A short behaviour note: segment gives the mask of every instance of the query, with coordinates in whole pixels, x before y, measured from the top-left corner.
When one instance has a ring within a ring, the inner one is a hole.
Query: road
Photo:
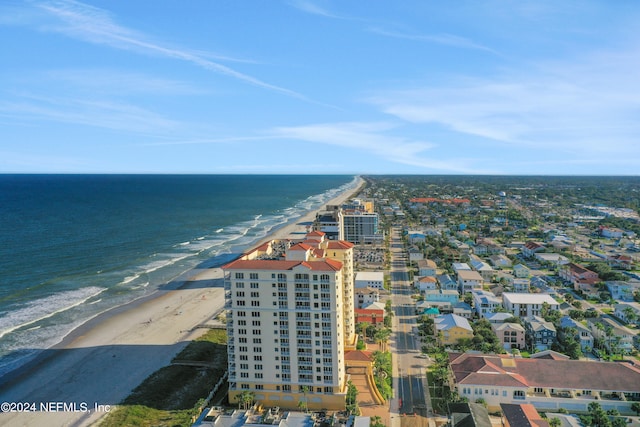
[[[392,350],[394,354],[394,380],[395,400],[392,404],[391,410],[400,416],[427,415],[427,399],[425,395],[426,386],[425,359],[421,358],[419,338],[417,332],[417,322],[414,303],[411,297],[412,289],[406,265],[407,257],[401,238],[400,229],[393,229],[390,243],[391,261],[390,271],[392,292],[392,306],[394,313],[392,343]]]

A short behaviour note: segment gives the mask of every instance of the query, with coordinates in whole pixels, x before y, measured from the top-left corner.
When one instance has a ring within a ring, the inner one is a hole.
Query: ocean
[[[213,175],[0,175],[0,377],[32,359],[41,351],[58,343],[74,329],[102,312],[151,293],[196,267],[222,265],[260,240],[272,231],[321,206],[341,192],[356,187],[355,176]]]

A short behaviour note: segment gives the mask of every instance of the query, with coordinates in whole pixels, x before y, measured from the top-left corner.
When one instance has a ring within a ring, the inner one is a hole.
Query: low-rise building
[[[510,283],[513,288],[513,292],[516,293],[530,293],[531,280],[527,278],[513,278]]]
[[[560,278],[573,284],[575,290],[580,290],[579,287],[580,284],[594,285],[600,281],[598,274],[580,265],[573,263],[568,263],[560,267],[558,273]]]
[[[417,277],[414,282],[414,287],[418,289],[421,293],[429,290],[433,290],[437,289],[437,281],[435,277],[431,276],[426,276],[422,277]]]
[[[436,276],[437,272],[437,264],[433,260],[429,259],[422,259],[417,261],[418,276]]]
[[[527,258],[533,258],[536,253],[541,252],[545,250],[545,246],[540,243],[531,241],[529,241],[525,243],[525,244],[522,248],[522,254]]]
[[[640,292],[640,281],[636,280],[635,280],[625,282],[621,281],[610,281],[604,282],[613,299],[615,300],[629,302],[634,301],[634,292]]]
[[[525,320],[527,340],[529,348],[541,351],[550,349],[552,344],[556,341],[557,332],[555,327],[552,322],[549,322],[538,316],[534,316],[526,319]]]
[[[471,339],[473,338],[473,329],[466,318],[453,314],[448,314],[434,318],[434,331],[439,345],[452,345],[457,344],[459,340],[464,338]]]
[[[364,288],[355,288],[355,308],[361,308],[369,305],[380,300],[380,290],[377,288],[366,287]]]
[[[640,325],[640,303],[636,302],[629,302],[627,303],[621,303],[614,305],[614,315],[625,322],[631,324]]]
[[[531,269],[526,266],[522,264],[516,264],[513,268],[513,273],[516,278],[527,278],[531,276]]]
[[[515,316],[522,318],[536,316],[540,316],[543,308],[546,303],[551,310],[559,310],[559,303],[547,294],[517,293],[503,293],[503,306]]]
[[[510,268],[512,265],[512,261],[506,256],[502,254],[498,254],[500,255],[493,255],[488,258],[488,262],[495,268],[499,269]]]
[[[595,339],[601,342],[604,347],[610,352],[618,354],[622,353],[627,354],[633,351],[634,346],[633,339],[636,333],[628,328],[621,325],[612,319],[607,317],[599,317],[601,318],[588,319],[587,324]]]
[[[458,284],[456,280],[454,278],[447,274],[443,274],[441,275],[437,275],[436,278],[440,287],[440,289],[447,290],[457,290],[458,288]]]
[[[478,272],[471,270],[464,270],[464,269],[457,272],[459,291],[462,293],[466,293],[476,289],[481,289],[484,282],[483,278]]]
[[[486,317],[486,315],[494,312],[500,307],[502,307],[502,300],[489,291],[479,290],[477,289],[470,292],[472,293],[473,301],[474,308],[479,317]]]
[[[525,328],[521,325],[517,323],[508,323],[493,323],[492,328],[505,350],[516,349],[525,349],[526,345],[525,337],[526,338]]]
[[[532,404],[510,404],[502,403],[500,405],[502,412],[502,425],[505,427],[549,427],[549,422],[541,417],[540,415]]]
[[[372,288],[380,290],[384,289],[384,272],[374,271],[376,272],[357,272],[355,277],[354,286],[356,288]]]
[[[560,327],[565,329],[572,328],[575,332],[574,338],[580,343],[581,350],[585,353],[590,352],[594,347],[594,339],[592,334],[590,330],[581,323],[576,321],[568,316],[566,316],[560,319]]]
[[[424,292],[425,301],[430,302],[449,302],[452,306],[458,303],[459,295],[458,291],[454,290],[445,290],[437,289],[435,290],[429,290]]]
[[[539,410],[550,411],[557,411],[561,408],[579,412],[588,412],[588,405],[593,402],[598,402],[605,409],[616,409],[624,414],[632,414],[631,405],[634,400],[640,400],[640,369],[628,363],[617,363],[574,360],[560,360],[552,358],[516,358],[509,355],[495,355],[464,353],[450,353],[449,357],[453,383],[459,395],[473,402],[481,398],[487,403],[489,411],[499,411],[501,403],[530,403]]]

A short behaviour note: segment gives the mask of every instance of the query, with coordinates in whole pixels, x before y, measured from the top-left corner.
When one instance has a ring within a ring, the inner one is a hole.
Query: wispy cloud
[[[405,32],[388,30],[377,27],[371,27],[368,31],[378,34],[389,37],[416,41],[421,42],[433,43],[461,48],[479,50],[489,52],[493,54],[500,55],[497,51],[483,45],[477,43],[470,39],[452,34],[443,33],[441,34],[430,34],[426,35],[420,34],[414,34]]]
[[[329,123],[275,128],[270,132],[274,137],[312,142],[362,150],[363,153],[371,153],[381,158],[395,163],[419,167],[425,170],[435,170],[464,173],[481,173],[481,171],[468,167],[468,163],[463,159],[456,159],[452,161],[437,159],[433,156],[428,156],[426,152],[436,147],[432,143],[389,134],[397,125],[389,123],[371,122],[364,123],[350,122],[348,123]]]
[[[640,78],[635,72],[640,66],[636,48],[626,52],[593,54],[583,58],[530,65],[527,69],[513,70],[492,78],[458,78],[437,86],[426,85],[407,89],[380,92],[368,100],[386,113],[415,124],[435,124],[460,134],[468,135],[502,143],[507,147],[519,147],[534,150],[549,150],[555,153],[609,153],[613,155],[640,155],[637,137],[640,132],[640,123],[637,119],[640,109]]]
[[[26,121],[43,120],[105,128],[114,130],[140,132],[145,133],[172,130],[179,127],[179,123],[148,110],[126,103],[110,101],[89,101],[84,99],[32,97],[25,97],[19,100],[0,102],[0,116]]]
[[[235,70],[210,59],[213,55],[190,50],[166,46],[158,42],[152,41],[150,37],[140,32],[125,27],[116,23],[112,15],[105,10],[72,0],[53,0],[32,3],[53,20],[45,23],[41,23],[40,28],[45,31],[61,33],[71,37],[91,43],[107,45],[113,48],[133,51],[148,55],[154,55],[188,62],[203,68],[261,88],[277,92],[292,97],[312,102],[303,95],[295,91],[279,86],[271,84],[254,77]]]
[[[297,9],[307,13],[324,17],[338,19],[349,19],[335,14],[330,12],[316,3],[306,0],[294,0],[289,2],[289,4]]]

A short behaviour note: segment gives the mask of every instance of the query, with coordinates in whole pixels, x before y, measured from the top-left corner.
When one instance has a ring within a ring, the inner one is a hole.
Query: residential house
[[[453,314],[469,319],[473,318],[473,311],[471,307],[471,306],[464,302],[460,301],[453,306]]]
[[[516,264],[513,268],[513,273],[516,278],[527,278],[531,276],[531,269],[526,266],[522,264]]]
[[[452,269],[453,269],[455,273],[457,273],[462,270],[472,270],[472,268],[466,263],[462,263],[454,262],[452,265]]]
[[[435,277],[431,276],[426,276],[422,277],[417,277],[414,282],[414,287],[420,290],[421,293],[425,291],[437,289],[437,281]]]
[[[625,322],[629,324],[634,324],[640,326],[640,303],[636,302],[630,302],[626,303],[621,303],[614,305],[614,315]]]
[[[617,268],[625,270],[632,270],[634,262],[634,258],[628,255],[620,254],[614,254],[616,255],[611,255],[607,257],[607,261],[610,266],[614,268]]]
[[[377,288],[367,287],[365,288],[356,288],[354,294],[355,292],[355,303],[356,308],[361,308],[370,304],[374,302],[378,302],[380,299],[380,290]]]
[[[459,287],[457,282],[454,278],[449,275],[445,274],[441,275],[437,275],[436,278],[440,287],[440,289],[447,290],[457,290]]]
[[[562,265],[567,264],[570,262],[568,258],[560,254],[554,253],[536,253],[534,256],[535,259],[540,262],[545,264],[549,264],[555,267],[558,267]]]
[[[484,316],[489,322],[493,324],[498,324],[506,322],[504,321],[506,320],[514,317],[512,313],[508,312],[496,312],[492,313],[488,313]]]
[[[378,271],[370,271],[365,272],[357,272],[355,277],[354,286],[356,288],[373,288],[381,290],[384,289],[384,272]]]
[[[478,272],[482,276],[483,280],[489,282],[495,276],[496,272],[490,265],[483,261],[477,259],[475,260],[471,260],[471,265],[473,269]]]
[[[486,407],[479,403],[464,403],[448,403],[448,408],[449,421],[448,425],[452,427],[493,427]]]
[[[535,316],[540,316],[543,308],[546,303],[551,310],[559,310],[559,303],[547,294],[517,293],[503,293],[502,297],[504,307],[516,317],[525,318]]]
[[[611,281],[605,282],[606,287],[611,294],[613,299],[618,301],[622,301],[629,302],[634,301],[634,292],[640,292],[640,281],[633,280],[628,282],[618,281]]]
[[[531,241],[527,241],[521,250],[523,255],[527,258],[533,258],[535,254],[535,253],[544,251],[545,249],[544,245],[540,243],[535,242]]]
[[[436,276],[437,272],[437,264],[433,260],[429,259],[421,259],[416,262],[418,269],[418,276]]]
[[[619,228],[611,227],[601,226],[600,225],[599,230],[601,236],[607,238],[621,238],[624,234],[624,230],[623,230]]]
[[[408,249],[409,257],[410,262],[416,262],[416,261],[424,259],[424,255],[422,251],[418,248],[414,246]]]
[[[493,293],[479,289],[471,290],[471,292],[473,299],[474,308],[479,317],[486,317],[486,315],[495,312],[498,308],[502,307],[502,300],[494,295]]]
[[[454,290],[443,290],[439,289],[437,290],[428,290],[424,292],[425,301],[430,302],[449,302],[452,306],[458,303],[459,297],[458,291]]]
[[[574,329],[576,333],[574,337],[580,344],[581,350],[585,353],[590,352],[594,347],[594,339],[593,335],[589,329],[581,323],[575,320],[568,316],[565,316],[560,319],[560,328],[570,328]]]
[[[525,349],[526,345],[525,336],[526,338],[525,328],[521,325],[517,323],[508,323],[493,323],[491,326],[493,330],[496,334],[500,342],[502,343],[505,350],[515,349]]]
[[[500,405],[502,413],[502,425],[505,427],[549,427],[549,422],[541,417],[535,407],[531,404],[512,404],[502,403]]]
[[[560,266],[558,274],[560,278],[573,284],[575,290],[580,290],[580,284],[594,285],[600,281],[598,274],[580,265],[573,263],[570,263]]]
[[[611,318],[605,317],[588,319],[587,324],[595,339],[610,352],[628,354],[633,350],[633,339],[636,333],[628,328],[621,325]]]
[[[451,303],[446,301],[428,301],[424,300],[417,303],[416,306],[416,314],[427,314],[427,311],[430,311],[430,309],[436,308],[440,314],[448,314],[453,313],[453,307]]]
[[[538,316],[535,316],[525,319],[526,330],[528,347],[540,351],[550,349],[552,344],[555,342],[557,334],[556,329],[552,322],[548,322]]]
[[[448,314],[434,318],[434,331],[437,338],[438,344],[443,346],[456,344],[461,339],[465,338],[472,339],[473,337],[473,330],[469,322],[466,318],[453,314]]]
[[[426,236],[423,232],[413,230],[415,231],[408,231],[407,235],[408,239],[411,244],[415,244],[421,242],[425,242]]]
[[[364,322],[375,326],[383,324],[385,311],[384,308],[384,304],[380,302],[376,302],[365,305],[361,308],[355,308],[355,320],[356,324]]]
[[[471,270],[459,270],[457,273],[459,289],[461,293],[465,293],[470,292],[475,289],[481,289],[484,282],[483,278],[478,272]]]
[[[509,268],[513,265],[512,264],[511,260],[506,256],[502,254],[498,254],[500,255],[493,255],[488,258],[488,261],[494,268],[499,269]]]
[[[513,279],[512,279],[510,284],[511,284],[514,293],[528,293],[530,292],[531,280],[527,278],[515,278]]]
[[[576,360],[560,360],[552,358],[519,358],[508,355],[495,355],[471,353],[449,353],[451,380],[459,395],[473,402],[481,398],[486,402],[489,411],[499,411],[501,403],[529,403],[542,411],[557,411],[561,408],[579,412],[588,412],[588,403],[599,402],[605,410],[615,409],[624,414],[632,414],[631,405],[634,400],[640,400],[640,369],[628,363],[617,363]]]

